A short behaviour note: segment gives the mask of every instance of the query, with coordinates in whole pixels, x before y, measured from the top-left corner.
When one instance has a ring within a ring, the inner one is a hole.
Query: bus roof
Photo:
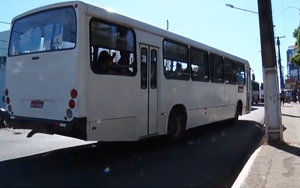
[[[136,20],[136,19],[113,12],[107,10],[96,6],[79,1],[68,1],[70,2],[65,2],[52,4],[33,9],[19,15],[12,19],[12,23],[19,18],[45,10],[60,7],[73,5],[84,6],[86,10],[87,15],[94,16],[99,16],[105,20],[109,21],[135,29],[158,35],[164,38],[176,41],[182,43],[214,53],[224,56],[228,58],[236,60],[242,63],[249,64],[247,60],[241,58],[223,51],[209,46],[199,42],[179,35],[174,33],[143,22]]]

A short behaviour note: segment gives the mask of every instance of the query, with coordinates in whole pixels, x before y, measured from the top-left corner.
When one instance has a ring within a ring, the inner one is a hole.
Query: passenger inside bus
[[[98,63],[100,66],[100,70],[101,72],[110,73],[110,74],[114,73],[115,66],[114,65],[113,61],[113,57],[109,55],[110,54],[106,51],[104,50],[102,51],[101,51],[98,59]]]
[[[128,67],[129,63],[129,59],[126,51],[122,50],[121,52],[120,50],[120,56],[121,56],[118,62],[119,65],[127,65]]]
[[[183,73],[183,69],[181,64],[179,63],[177,63],[176,66],[175,72],[179,75],[181,75]]]
[[[129,71],[129,56],[127,52],[128,51],[121,50],[120,52],[120,56],[121,56],[118,62],[119,67],[122,74],[127,74]]]

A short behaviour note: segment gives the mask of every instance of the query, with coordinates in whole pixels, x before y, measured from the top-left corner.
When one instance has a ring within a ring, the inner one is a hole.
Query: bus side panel
[[[209,84],[208,88],[200,88],[197,93],[201,92],[201,91],[205,90],[205,91],[204,95],[200,98],[200,105],[206,108],[206,116],[208,120],[207,124],[208,123],[210,123],[227,119],[229,111],[226,111],[225,100],[225,84],[221,83],[214,83],[210,82],[207,84]],[[200,124],[196,124],[193,126],[186,126],[188,127],[192,127],[197,126]]]
[[[192,92],[190,92],[188,108],[188,114],[187,129],[212,122],[222,120],[226,115],[226,111],[223,110],[224,106],[224,84],[218,84],[209,82],[189,81],[190,87],[192,88]]]
[[[225,88],[224,84],[213,83],[209,83],[187,80],[189,81],[177,80],[172,80],[162,79],[162,85],[161,92],[163,104],[162,105],[162,109],[169,114],[172,109],[176,104],[180,104],[184,105],[187,110],[187,129],[198,126],[200,125],[222,120],[227,119],[231,117],[231,111],[227,111],[224,105],[224,96]]]
[[[136,126],[139,125],[138,118],[141,112],[138,105],[141,103],[142,96],[139,90],[139,83],[137,77],[132,77],[109,75],[97,75],[90,70],[88,88],[88,119],[90,136],[89,140],[136,140],[135,134],[136,132]]]
[[[229,119],[234,117],[235,115],[236,108],[238,101],[237,99],[238,87],[236,84],[225,84],[225,109],[226,115],[225,119]]]

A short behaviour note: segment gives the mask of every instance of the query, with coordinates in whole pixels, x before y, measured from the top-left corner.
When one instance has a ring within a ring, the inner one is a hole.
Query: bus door
[[[158,48],[148,45],[140,44],[140,59],[141,65],[140,69],[141,73],[141,87],[140,85],[141,90],[145,91],[146,96],[148,96],[144,98],[146,104],[147,117],[145,123],[147,123],[147,131],[148,135],[157,133],[157,96],[158,98],[157,89],[157,68],[158,52]]]

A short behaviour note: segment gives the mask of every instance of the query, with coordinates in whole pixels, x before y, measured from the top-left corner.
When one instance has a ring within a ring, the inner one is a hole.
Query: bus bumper
[[[86,118],[75,118],[71,121],[60,121],[43,119],[35,118],[31,118],[16,116],[11,116],[6,112],[5,118],[4,119],[6,127],[10,127],[14,129],[28,129],[32,130],[28,135],[27,137],[31,137],[32,135],[36,133],[55,134],[86,140],[87,138],[86,128],[87,122]]]

